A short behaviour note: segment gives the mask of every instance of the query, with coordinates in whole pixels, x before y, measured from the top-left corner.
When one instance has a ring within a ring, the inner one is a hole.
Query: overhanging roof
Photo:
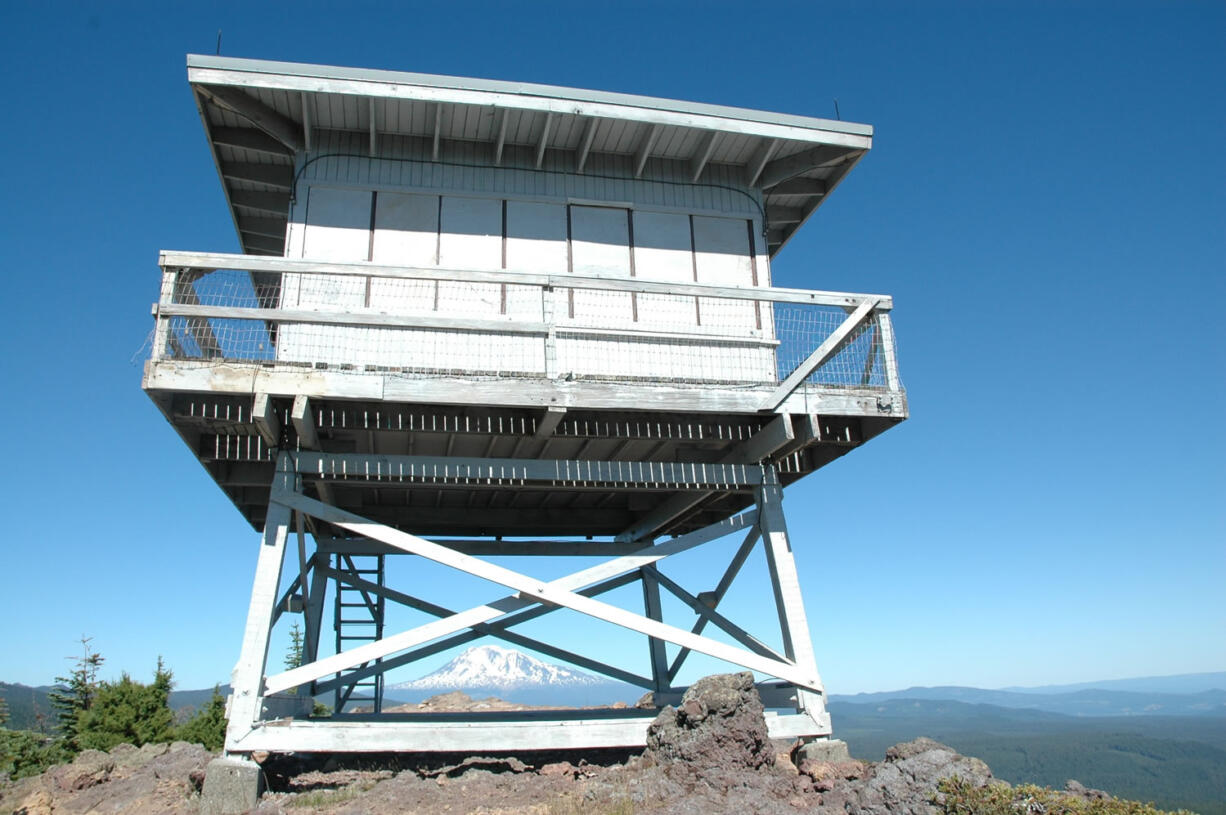
[[[632,95],[511,82],[207,56],[188,55],[188,74],[245,253],[281,255],[296,152],[312,149],[319,130],[360,133],[373,155],[383,137],[410,137],[427,160],[437,160],[453,142],[484,144],[493,165],[541,167],[547,157],[579,173],[595,154],[615,155],[635,177],[701,180],[713,165],[730,166],[743,185],[764,191],[769,251],[774,255],[871,146],[872,127],[861,124]]]

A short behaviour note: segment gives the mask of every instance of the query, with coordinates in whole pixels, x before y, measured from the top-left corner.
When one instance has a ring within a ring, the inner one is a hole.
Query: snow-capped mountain
[[[477,698],[496,696],[505,700],[527,704],[585,705],[611,703],[615,701],[633,702],[643,692],[625,684],[547,663],[516,650],[493,645],[484,645],[468,649],[437,670],[419,679],[388,686],[387,695],[408,702],[415,702],[436,694],[459,690]]]

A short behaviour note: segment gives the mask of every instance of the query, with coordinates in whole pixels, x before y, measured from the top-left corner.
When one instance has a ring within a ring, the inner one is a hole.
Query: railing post
[[[167,349],[170,330],[170,318],[161,315],[161,306],[172,305],[178,276],[178,270],[173,268],[163,268],[161,287],[158,303],[154,310],[155,326],[151,358],[156,360],[165,358]]]
[[[558,378],[557,357],[556,304],[558,289],[550,285],[542,287],[542,320],[546,326],[547,332],[544,339],[544,353],[545,375],[549,380]]]
[[[890,315],[888,312],[878,312],[877,317],[878,323],[879,339],[881,346],[887,387],[891,391],[901,391],[901,385],[898,370],[895,342]]]

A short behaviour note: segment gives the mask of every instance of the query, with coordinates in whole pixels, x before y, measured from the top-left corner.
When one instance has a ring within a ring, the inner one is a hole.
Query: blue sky
[[[41,684],[67,669],[78,636],[91,635],[110,672],[147,676],[161,653],[184,688],[224,681],[238,653],[257,540],[138,387],[161,249],[238,250],[185,78],[185,53],[213,53],[219,27],[225,55],[553,83],[830,117],[834,113],[876,126],[875,148],[773,264],[779,285],[890,293],[912,419],[789,490],[787,506],[822,673],[831,692],[846,693],[933,684],[1026,685],[1226,669],[1226,436],[1218,416],[1226,402],[1226,150],[1226,5],[1220,2],[841,4],[644,3],[330,4],[2,4],[0,11],[7,126],[0,129],[5,165],[4,423],[10,464],[1,480],[6,525],[0,603],[0,680]],[[753,619],[765,598],[751,580],[733,607]],[[645,647],[624,651],[625,664],[645,661]]]

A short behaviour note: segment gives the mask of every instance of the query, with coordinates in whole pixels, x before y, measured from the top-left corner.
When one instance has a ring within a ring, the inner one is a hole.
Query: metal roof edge
[[[706,116],[872,138],[872,125],[712,104],[539,84],[372,69],[364,69],[230,57],[187,54],[189,80],[193,68],[313,79],[382,83],[445,89],[494,93],[599,104],[607,104],[674,113]]]

